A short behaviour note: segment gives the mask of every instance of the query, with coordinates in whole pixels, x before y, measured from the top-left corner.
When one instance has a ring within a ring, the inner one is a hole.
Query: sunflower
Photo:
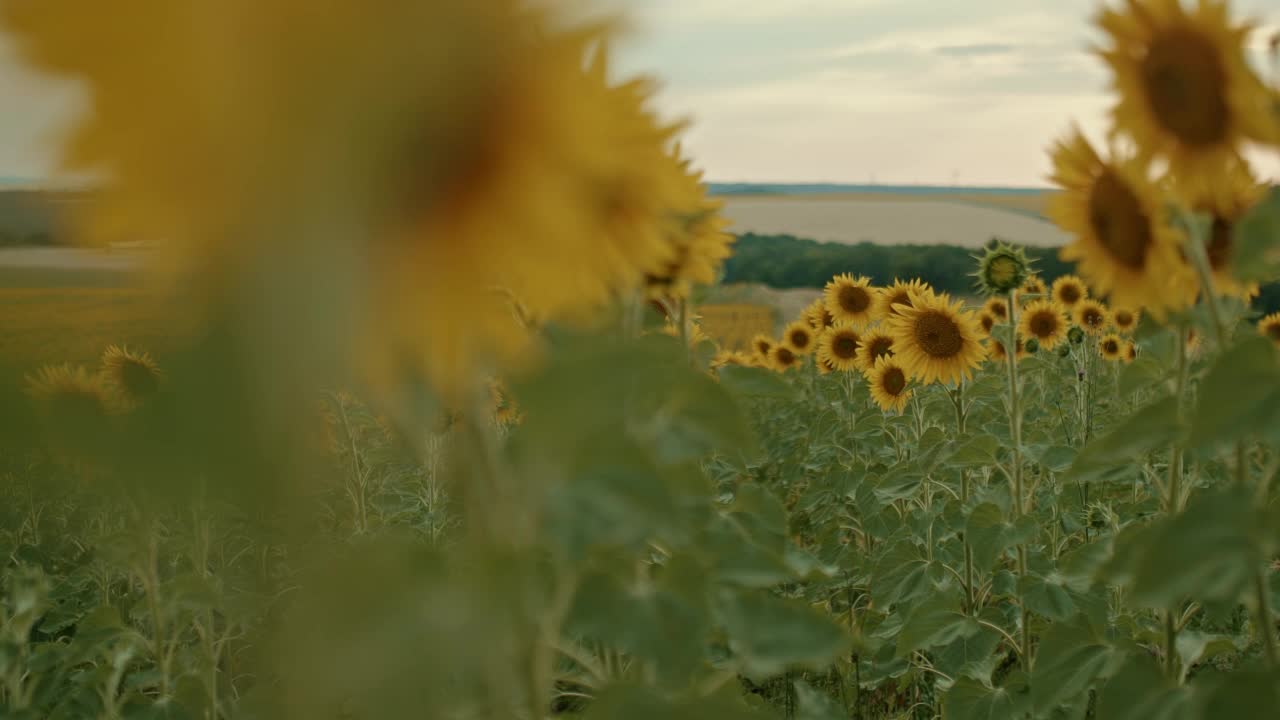
[[[1146,165],[1134,160],[1103,160],[1077,130],[1072,136],[1057,143],[1053,151],[1054,181],[1065,190],[1052,196],[1048,213],[1063,229],[1075,236],[1075,240],[1061,249],[1060,256],[1065,261],[1078,261],[1080,271],[1089,281],[1090,286],[1119,305],[1147,308],[1160,318],[1166,309],[1184,306],[1188,302],[1186,288],[1193,279],[1181,255],[1181,237],[1165,221],[1163,208],[1155,187],[1147,177]],[[1066,278],[1054,282],[1054,298],[1070,310],[1084,295],[1083,291],[1074,300],[1064,294]]]
[[[118,401],[100,373],[92,373],[83,367],[64,364],[42,366],[34,375],[27,376],[27,394],[55,419],[82,429],[98,422],[118,409]]]
[[[993,316],[998,322],[1002,323],[1007,321],[1009,317],[1009,310],[1008,305],[1004,299],[997,297],[992,297],[987,300],[983,307],[983,311]]]
[[[143,401],[158,392],[164,375],[149,353],[133,351],[126,346],[109,345],[101,357],[101,370],[104,381],[112,387],[119,398],[129,405],[134,405]]]
[[[908,387],[909,374],[900,362],[890,356],[882,356],[876,360],[875,365],[865,373],[871,396],[884,412],[895,411],[900,413],[911,396],[912,392]]]
[[[1185,181],[1211,185],[1221,168],[1239,157],[1240,144],[1246,140],[1270,141],[1276,138],[1276,123],[1268,108],[1270,92],[1249,66],[1244,47],[1253,27],[1248,23],[1230,24],[1226,0],[1199,0],[1189,12],[1179,0],[1130,0],[1124,10],[1103,10],[1096,23],[1109,36],[1111,47],[1098,51],[1114,73],[1113,83],[1120,96],[1112,111],[1116,134],[1125,134],[1135,141],[1145,158],[1165,158],[1172,174]]]
[[[1043,280],[1037,275],[1028,275],[1021,288],[1019,294],[1024,297],[1030,295],[1043,296],[1046,292],[1046,287]]]
[[[1018,332],[1021,337],[1034,338],[1044,350],[1052,350],[1066,339],[1069,325],[1065,311],[1057,304],[1049,300],[1042,299],[1031,302],[1024,310],[1019,322]]]
[[[979,313],[978,320],[979,326],[983,334],[989,336],[995,326],[1001,322],[994,316],[985,310]]]
[[[1060,277],[1053,282],[1050,294],[1051,299],[1065,309],[1070,311],[1077,304],[1089,296],[1086,286],[1076,275],[1065,275]]]
[[[918,293],[913,299],[914,307],[897,306],[901,314],[889,318],[889,329],[894,341],[892,351],[912,377],[924,383],[958,381],[969,376],[973,368],[980,364],[986,352],[980,342],[981,331],[973,313],[960,311],[961,304],[944,297]]]
[[[1233,266],[1235,250],[1234,244],[1236,224],[1265,196],[1266,186],[1258,183],[1245,162],[1237,161],[1231,163],[1218,182],[1200,186],[1192,192],[1190,204],[1193,209],[1210,217],[1209,233],[1206,250],[1215,291],[1219,294],[1237,297],[1246,301],[1257,294],[1259,289],[1257,283],[1242,283],[1236,279]]]
[[[1114,362],[1121,360],[1124,354],[1125,348],[1125,342],[1118,334],[1110,333],[1101,338],[1098,342],[1098,348],[1101,355],[1104,359]]]
[[[974,274],[976,287],[979,293],[986,295],[1006,295],[1022,286],[1025,282],[1028,275],[1030,263],[1023,248],[1016,248],[996,239],[984,252],[981,256],[977,256],[978,268]]]
[[[1267,315],[1258,321],[1257,327],[1259,334],[1269,339],[1280,348],[1280,312]]]
[[[779,372],[785,372],[797,366],[802,359],[784,344],[779,344],[772,349],[769,356],[770,366],[775,370]]]
[[[828,375],[837,370],[830,362],[820,356],[815,356],[815,366],[819,375]]]
[[[754,354],[760,358],[768,358],[776,343],[773,339],[763,334],[758,334],[751,340],[751,348]]]
[[[753,357],[741,351],[719,350],[713,357],[710,363],[710,368],[717,369],[728,365],[743,367],[751,367],[754,363]]]
[[[1078,304],[1074,309],[1073,318],[1076,324],[1088,334],[1093,335],[1101,335],[1110,322],[1109,313],[1104,304],[1092,299],[1086,299]]]
[[[835,325],[835,318],[827,308],[823,298],[819,297],[812,302],[803,312],[803,316],[815,332],[820,332]]]
[[[807,322],[800,319],[789,324],[784,328],[781,338],[781,343],[786,346],[797,355],[806,355],[816,350],[817,335]]]
[[[859,350],[862,340],[857,331],[848,325],[838,325],[826,329],[821,335],[818,346],[818,360],[835,370],[849,371],[859,367]]]
[[[894,355],[893,349],[894,341],[893,336],[881,330],[877,329],[865,334],[862,339],[857,354],[857,366],[864,372],[871,370],[876,360],[881,357]]]
[[[1125,364],[1129,364],[1136,360],[1138,350],[1137,345],[1134,341],[1130,340],[1125,343],[1125,346],[1121,360]]]
[[[1007,360],[1008,355],[1004,343],[994,337],[987,340],[987,346],[990,358],[998,363],[1002,363]],[[1015,342],[1016,352],[1016,360],[1022,360],[1028,356],[1022,336],[1018,335]]]
[[[524,418],[504,384],[499,380],[490,380],[489,386],[491,415],[494,423],[500,426],[506,426],[520,423]]]
[[[913,307],[913,297],[920,294],[931,293],[933,288],[918,278],[907,282],[895,279],[893,285],[881,289],[877,301],[875,316],[882,319],[898,313],[900,311],[895,307],[900,305],[908,307]]]
[[[871,287],[869,279],[865,277],[855,277],[846,273],[835,277],[825,285],[823,297],[826,306],[836,321],[853,325],[859,328],[872,321],[877,291]]]
[[[1111,319],[1114,326],[1119,332],[1127,334],[1132,332],[1138,324],[1141,312],[1123,307],[1112,308]]]

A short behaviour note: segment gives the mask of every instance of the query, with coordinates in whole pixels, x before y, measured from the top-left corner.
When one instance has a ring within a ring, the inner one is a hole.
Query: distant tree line
[[[832,276],[846,272],[869,277],[874,284],[883,285],[898,279],[920,278],[938,290],[959,295],[973,292],[974,255],[982,251],[946,245],[885,245],[866,242],[855,244],[827,243],[785,235],[762,235],[747,233],[738,236],[733,255],[726,263],[724,283],[760,283],[776,288],[822,287]],[[1027,247],[1026,251],[1035,271],[1048,283],[1061,275],[1075,272],[1074,264],[1060,261],[1056,248]],[[1262,312],[1280,311],[1280,284],[1271,284],[1264,287],[1253,305]]]

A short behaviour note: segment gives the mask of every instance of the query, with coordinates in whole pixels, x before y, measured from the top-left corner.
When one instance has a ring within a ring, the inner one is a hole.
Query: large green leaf
[[[846,653],[851,643],[846,630],[829,616],[798,602],[778,599],[762,591],[724,591],[720,596],[719,612],[727,632],[729,643],[745,674],[754,679],[761,680],[778,675],[791,668],[801,667],[819,669]]]
[[[1019,580],[1019,590],[1023,603],[1033,612],[1053,621],[1065,620],[1075,614],[1076,608],[1069,592],[1062,584],[1037,574],[1028,574]]]
[[[1098,479],[1119,470],[1131,469],[1135,460],[1157,449],[1164,448],[1181,439],[1185,433],[1185,427],[1179,419],[1175,399],[1169,396],[1138,411],[1121,422],[1105,435],[1092,441],[1082,449],[1066,474],[1067,479],[1082,481]]]
[[[1085,692],[1110,660],[1113,652],[1110,647],[1094,640],[1086,624],[1061,622],[1051,626],[1037,647],[1035,664],[1031,677],[1031,699],[1038,712],[1046,712],[1064,703],[1072,703]]]
[[[1232,266],[1236,274],[1241,280],[1267,282],[1280,277],[1280,189],[1273,187],[1266,199],[1256,205],[1235,225],[1234,234]]]
[[[709,697],[690,697],[672,696],[661,693],[652,688],[634,684],[616,684],[605,688],[591,704],[584,716],[587,720],[652,720],[657,717],[672,720],[763,720],[769,716],[749,707],[739,699],[720,695]]]
[[[1149,656],[1136,654],[1130,656],[1117,674],[1108,681],[1099,694],[1098,720],[1190,720],[1194,715],[1190,701],[1189,689],[1176,687]]]
[[[769,398],[789,400],[797,399],[799,395],[798,389],[783,379],[778,373],[762,368],[727,365],[718,370],[721,383],[730,393],[741,397],[754,398]]]
[[[894,544],[881,556],[873,569],[871,587],[872,599],[878,607],[888,607],[900,602],[909,602],[923,595],[933,587],[929,574],[929,563],[920,554],[910,540],[903,540]]]
[[[952,593],[939,592],[912,608],[897,638],[897,653],[901,658],[916,650],[948,644],[958,639],[975,635],[982,627],[977,621],[960,611],[960,597]]]
[[[961,678],[945,694],[943,704],[945,720],[1008,720],[1015,717],[1019,703],[1015,697],[1005,689],[992,687],[968,678]]]
[[[1273,427],[1280,419],[1280,360],[1271,341],[1258,337],[1252,337],[1223,353],[1203,380],[1198,393],[1199,403],[1194,416],[1190,441],[1195,447],[1213,447],[1262,432],[1274,432]]]

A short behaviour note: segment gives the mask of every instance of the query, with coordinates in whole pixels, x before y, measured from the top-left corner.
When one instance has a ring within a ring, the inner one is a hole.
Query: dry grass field
[[[944,244],[978,248],[993,236],[1031,246],[1050,247],[1064,244],[1067,239],[1064,233],[1042,218],[1046,194],[982,194],[948,193],[933,195],[848,194],[792,196],[734,196],[726,198],[726,216],[734,222],[732,230],[739,233],[788,234],[829,242],[856,243],[865,241],[888,245],[907,244]]]

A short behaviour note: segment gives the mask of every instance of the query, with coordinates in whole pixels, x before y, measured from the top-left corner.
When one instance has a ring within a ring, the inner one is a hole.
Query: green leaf
[[[779,675],[791,668],[821,669],[838,657],[846,653],[851,643],[845,629],[830,617],[798,602],[779,599],[760,591],[725,592],[721,595],[720,614],[727,632],[730,647],[741,664],[743,672],[756,681]]]
[[[1280,278],[1280,189],[1273,187],[1267,197],[1252,208],[1234,227],[1234,234],[1232,266],[1237,277],[1242,280],[1265,282]]]
[[[1016,716],[1017,701],[1009,692],[1003,689],[992,688],[987,685],[968,678],[961,678],[945,693],[943,707],[943,716],[945,720],[1007,720]]]
[[[1082,449],[1066,474],[1067,479],[1082,481],[1097,479],[1115,471],[1131,468],[1135,460],[1157,449],[1166,447],[1184,437],[1185,429],[1178,419],[1176,400],[1170,396],[1138,411],[1124,420],[1106,435],[1092,441]]]
[[[1098,720],[1191,720],[1194,716],[1189,689],[1176,687],[1149,656],[1136,654],[1130,656],[1117,674],[1109,680],[1100,692],[1098,704]]]
[[[604,688],[590,705],[583,717],[587,720],[651,720],[658,718],[678,720],[763,720],[769,716],[746,706],[739,698],[728,697],[723,694],[709,697],[684,698],[667,696],[652,688],[631,684],[618,683]]]
[[[845,720],[846,716],[844,709],[828,696],[802,681],[796,681],[794,684],[798,708],[795,716],[796,720]]]
[[[1107,646],[1094,641],[1086,627],[1076,623],[1059,622],[1051,626],[1039,645],[1031,678],[1031,696],[1033,704],[1039,713],[1048,711],[1064,703],[1071,702],[1086,691],[1111,658],[1112,650]]]
[[[996,456],[999,446],[997,439],[989,435],[977,435],[971,437],[954,447],[948,462],[955,467],[969,467],[993,465],[996,461]]]
[[[1228,674],[1215,677],[1210,676],[1202,687],[1196,689],[1203,693],[1200,717],[1210,720],[1233,718],[1273,718],[1280,707],[1280,675],[1274,671],[1251,668],[1242,668]]]
[[[1190,442],[1193,447],[1215,447],[1271,429],[1280,419],[1280,365],[1275,348],[1269,340],[1259,337],[1251,337],[1223,353],[1203,380],[1198,393],[1199,403],[1193,420]]]
[[[960,597],[947,593],[936,593],[931,597],[912,609],[898,636],[897,643],[897,656],[905,657],[915,650],[948,644],[959,638],[972,636],[982,628],[977,621],[960,611]]]
[[[1120,371],[1117,383],[1117,395],[1121,398],[1127,398],[1138,392],[1150,387],[1165,377],[1165,370],[1156,359],[1142,354],[1133,362],[1123,367]]]
[[[909,602],[926,593],[932,586],[928,571],[930,566],[909,540],[902,540],[895,544],[881,556],[873,569],[871,587],[872,599],[878,607],[888,607],[900,602]]]
[[[1062,585],[1035,574],[1030,574],[1019,580],[1019,590],[1023,602],[1032,612],[1054,621],[1064,620],[1070,617],[1077,611],[1069,593]]]
[[[797,388],[784,380],[778,373],[762,368],[727,365],[718,370],[721,383],[730,393],[741,397],[792,400],[798,399],[799,395]]]

